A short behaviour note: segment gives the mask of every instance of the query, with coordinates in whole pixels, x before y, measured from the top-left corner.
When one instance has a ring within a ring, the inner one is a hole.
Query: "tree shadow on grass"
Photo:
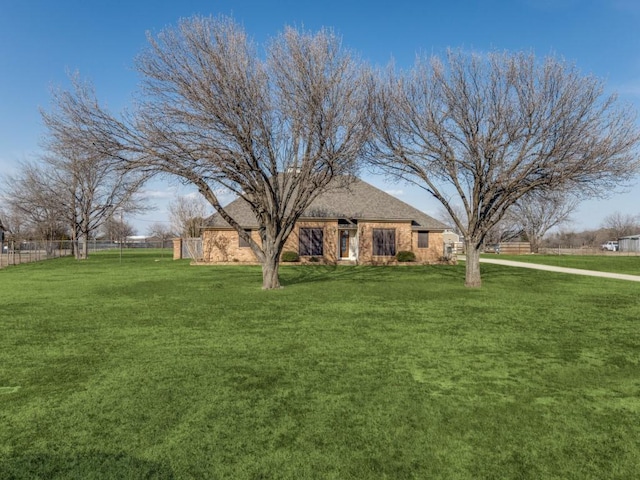
[[[281,282],[283,286],[347,280],[356,283],[384,281],[392,282],[400,276],[407,278],[414,277],[418,282],[443,281],[450,282],[454,285],[464,285],[465,279],[465,265],[462,263],[457,265],[419,265],[401,266],[391,265],[387,266],[361,265],[352,266],[338,265],[308,265],[286,266],[280,270]],[[570,281],[575,281],[575,276],[508,266],[489,264],[481,264],[482,281],[489,285],[496,283],[504,285],[519,284],[526,286],[533,285],[546,289],[563,285]]]
[[[76,479],[80,480],[129,479],[172,480],[176,478],[170,467],[164,464],[142,460],[123,453],[112,454],[94,451],[78,452],[77,456],[59,456],[43,453],[36,453],[26,455],[0,456],[0,478],[7,480],[27,480]]]
[[[547,290],[555,288],[560,288],[568,282],[574,283],[582,277],[571,274],[556,272],[494,264],[487,264],[483,263],[481,266],[481,273],[483,281],[492,282],[499,282],[503,284],[520,284],[524,286],[535,286]]]
[[[280,272],[282,286],[345,280],[354,282],[391,281],[399,275],[409,275],[424,279],[442,277],[464,280],[464,270],[458,266],[440,265],[383,266],[367,265],[349,266],[339,265],[303,265],[287,267]]]
[[[370,266],[363,266],[309,265],[303,265],[299,266],[292,266],[281,272],[281,282],[283,286],[289,286],[299,284],[330,282],[339,280],[360,281],[380,280],[385,277],[384,267]]]

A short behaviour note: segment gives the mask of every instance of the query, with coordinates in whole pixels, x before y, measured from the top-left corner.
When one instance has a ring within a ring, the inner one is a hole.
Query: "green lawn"
[[[517,261],[540,264],[572,268],[636,275],[640,275],[640,256],[606,255],[489,255],[492,258]]]
[[[154,252],[127,251],[120,264],[117,253],[96,255],[82,264],[66,258],[0,270],[0,479],[210,479],[371,479],[572,479],[637,478],[640,467],[640,298],[637,284],[483,264],[483,289],[464,289],[464,266],[422,267],[356,267],[290,266],[281,268],[284,290],[262,291],[259,267],[196,267],[162,258]]]

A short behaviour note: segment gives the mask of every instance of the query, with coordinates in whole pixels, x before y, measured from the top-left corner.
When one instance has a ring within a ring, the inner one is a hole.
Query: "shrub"
[[[454,256],[447,257],[449,256],[440,256],[438,262],[438,263],[448,265],[456,265],[457,263],[457,258],[454,254]]]
[[[414,262],[416,259],[414,252],[410,251],[400,251],[396,254],[396,258],[398,262]]]
[[[297,252],[293,251],[284,251],[281,256],[281,260],[284,262],[298,262],[300,257],[299,256]]]
[[[309,262],[315,263],[319,262],[319,258],[318,258],[314,256],[313,256],[309,258]]]

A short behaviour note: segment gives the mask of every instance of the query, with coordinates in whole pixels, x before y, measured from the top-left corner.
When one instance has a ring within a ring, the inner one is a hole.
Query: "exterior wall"
[[[618,240],[619,244],[619,252],[640,252],[640,235],[635,235],[633,236],[623,237]]]
[[[428,248],[418,248],[418,231],[412,231],[412,246],[411,250],[416,254],[416,262],[431,264],[440,262],[444,254],[444,240],[442,232],[436,232],[428,231]]]
[[[330,220],[328,221],[302,221],[297,223],[285,244],[283,251],[292,251],[299,252],[299,228],[323,228],[323,257],[325,262],[332,263],[336,263],[338,256],[338,224],[337,220]],[[305,261],[306,257],[301,257],[301,260]]]
[[[226,230],[204,230],[202,234],[203,242],[203,261],[213,263],[224,263],[228,262],[251,263],[258,261],[250,247],[239,247],[239,238],[236,230]],[[284,244],[283,251],[299,251],[299,228],[323,228],[323,250],[325,262],[333,263],[337,260],[338,250],[337,240],[338,230],[337,220],[332,221],[298,222]],[[257,230],[252,230],[252,239],[260,244],[261,240]],[[300,258],[303,262],[306,257]]]
[[[238,233],[234,230],[204,230],[202,234],[203,244],[203,261],[213,263],[239,262],[242,263],[256,263],[257,259],[250,247],[240,247]],[[261,241],[258,230],[251,231],[251,238],[259,244]]]
[[[417,263],[438,263],[444,254],[443,232],[429,232],[429,241],[428,248],[418,248],[418,231],[413,230],[410,222],[371,222],[359,221],[357,231],[357,238],[358,264],[389,264],[396,263],[396,256],[376,256],[372,255],[373,229],[377,228],[396,229],[396,251],[409,250],[415,253]],[[237,231],[228,230],[204,230],[202,234],[203,261],[211,263],[225,263],[229,262],[250,263],[256,263],[257,259],[249,247],[240,247]],[[327,263],[336,263],[339,259],[338,233],[340,229],[337,220],[325,221],[300,221],[295,227],[286,242],[283,251],[292,251],[299,252],[299,228],[323,228],[323,261]],[[258,230],[253,230],[252,239],[258,243],[261,242]],[[301,257],[302,262],[308,261],[309,257]],[[174,241],[174,259],[176,254],[176,245]]]
[[[410,221],[400,223],[382,222],[371,222],[358,221],[359,254],[358,263],[365,264],[387,264],[396,262],[395,256],[373,256],[373,229],[381,228],[384,229],[395,229],[396,252],[404,250],[412,250],[412,230]]]

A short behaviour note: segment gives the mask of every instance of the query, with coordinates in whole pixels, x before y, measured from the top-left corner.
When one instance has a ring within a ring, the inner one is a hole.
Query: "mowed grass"
[[[555,478],[570,479],[637,478],[640,467],[640,298],[637,284],[483,264],[483,289],[464,289],[464,266],[376,267],[282,267],[283,290],[262,292],[260,268],[239,266],[197,267],[161,258],[157,252],[126,251],[120,264],[117,253],[97,255],[80,264],[68,258],[0,270],[0,479],[102,479],[106,478],[201,479],[379,479],[528,479]]]
[[[491,255],[492,258],[516,261],[572,268],[600,271],[634,275],[640,275],[640,256],[626,256],[622,254],[600,255]]]

